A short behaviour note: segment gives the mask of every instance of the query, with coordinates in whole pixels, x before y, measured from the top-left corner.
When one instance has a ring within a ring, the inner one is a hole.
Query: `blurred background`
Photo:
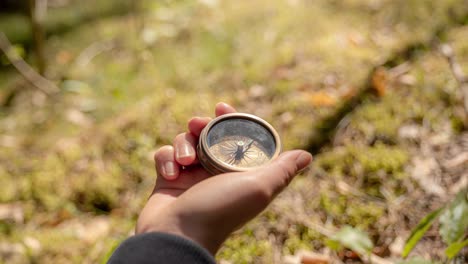
[[[0,5],[0,197],[0,263],[104,263],[118,244],[132,234],[137,216],[153,186],[155,175],[152,155],[158,147],[171,143],[174,136],[186,129],[186,121],[193,116],[213,116],[215,102],[229,102],[240,111],[255,114],[270,122],[280,133],[285,149],[302,148],[314,154],[316,159],[310,170],[297,177],[268,209],[229,239],[216,257],[220,263],[467,263],[468,204],[466,190],[468,183],[468,1],[464,0],[275,0],[239,1],[205,0],[156,1],[144,0],[1,0]]]

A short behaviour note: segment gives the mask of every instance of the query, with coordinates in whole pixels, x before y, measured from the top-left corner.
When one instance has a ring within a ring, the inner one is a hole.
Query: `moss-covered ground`
[[[269,208],[228,240],[217,256],[218,260],[233,263],[282,263],[283,257],[304,249],[331,255],[336,260],[347,261],[343,251],[330,252],[329,241],[320,228],[333,230],[346,225],[357,227],[369,233],[375,245],[374,254],[393,260],[400,258],[398,250],[391,249],[399,239],[405,239],[421,217],[451,199],[468,171],[466,162],[449,168],[439,164],[467,151],[467,134],[462,121],[459,87],[445,59],[440,55],[435,38],[452,46],[459,63],[468,74],[468,29],[466,25],[467,3],[462,0],[428,1],[347,0],[343,1],[202,1],[143,1],[140,13],[90,21],[59,35],[51,35],[47,41],[48,77],[59,85],[61,92],[48,97],[36,90],[11,69],[0,73],[0,103],[14,89],[19,90],[11,103],[0,109],[0,263],[104,263],[118,243],[132,234],[137,216],[151,189],[155,178],[152,155],[157,148],[172,141],[173,137],[186,129],[186,121],[193,116],[213,116],[213,105],[220,100],[230,103],[240,111],[255,114],[269,121],[280,133],[285,149],[307,148],[321,121],[362,88],[369,86],[369,78],[374,69],[414,43],[426,43],[411,57],[399,56],[396,65],[381,68],[372,81],[377,94],[368,94],[339,124],[335,134],[316,156],[312,168],[296,178]],[[426,188],[414,171],[419,161],[436,158],[442,173],[425,175],[437,182],[443,193]],[[444,260],[439,236],[433,233],[428,240],[434,247],[423,244],[412,253],[427,259]]]

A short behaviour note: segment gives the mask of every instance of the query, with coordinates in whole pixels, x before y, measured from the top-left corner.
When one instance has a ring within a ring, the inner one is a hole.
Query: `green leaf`
[[[337,251],[341,250],[343,246],[342,245],[341,243],[335,240],[330,239],[326,239],[325,244],[327,247],[335,251]]]
[[[428,230],[429,229],[436,218],[441,212],[443,208],[439,208],[425,216],[412,231],[412,232],[407,240],[403,249],[402,256],[405,257],[409,254],[417,243],[424,235]]]
[[[446,248],[445,253],[448,258],[451,259],[457,255],[459,251],[463,249],[464,247],[468,246],[468,238],[467,240],[458,242],[455,242],[451,244]]]
[[[349,226],[345,226],[332,237],[332,239],[337,241],[346,247],[358,253],[363,255],[367,253],[370,253],[373,247],[373,244],[368,235],[360,230],[354,228]]]
[[[444,212],[440,217],[440,227],[439,231],[445,243],[450,244],[460,240],[468,228],[468,188],[463,190],[458,193],[455,199]]]

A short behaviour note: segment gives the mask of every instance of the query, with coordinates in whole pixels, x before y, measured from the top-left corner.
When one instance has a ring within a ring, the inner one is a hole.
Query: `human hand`
[[[289,151],[282,154],[276,159],[267,165],[252,171],[220,174],[212,177],[198,162],[196,155],[196,147],[200,133],[212,118],[193,117],[188,123],[189,132],[176,135],[172,146],[164,146],[159,149],[154,156],[157,174],[156,185],[147,203],[140,214],[135,233],[156,232],[172,233],[193,240],[214,254],[229,235],[264,210],[277,194],[285,188],[298,172],[308,166],[312,159],[311,155],[307,152],[300,150]],[[217,116],[235,112],[235,108],[223,103],[217,103],[215,111]]]

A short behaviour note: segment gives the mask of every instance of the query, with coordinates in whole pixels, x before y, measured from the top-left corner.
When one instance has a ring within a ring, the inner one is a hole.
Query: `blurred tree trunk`
[[[29,0],[29,16],[31,24],[31,30],[33,37],[33,44],[37,62],[36,63],[40,75],[44,75],[46,68],[46,62],[45,58],[44,49],[45,33],[43,27],[43,23],[47,10],[47,0]]]

